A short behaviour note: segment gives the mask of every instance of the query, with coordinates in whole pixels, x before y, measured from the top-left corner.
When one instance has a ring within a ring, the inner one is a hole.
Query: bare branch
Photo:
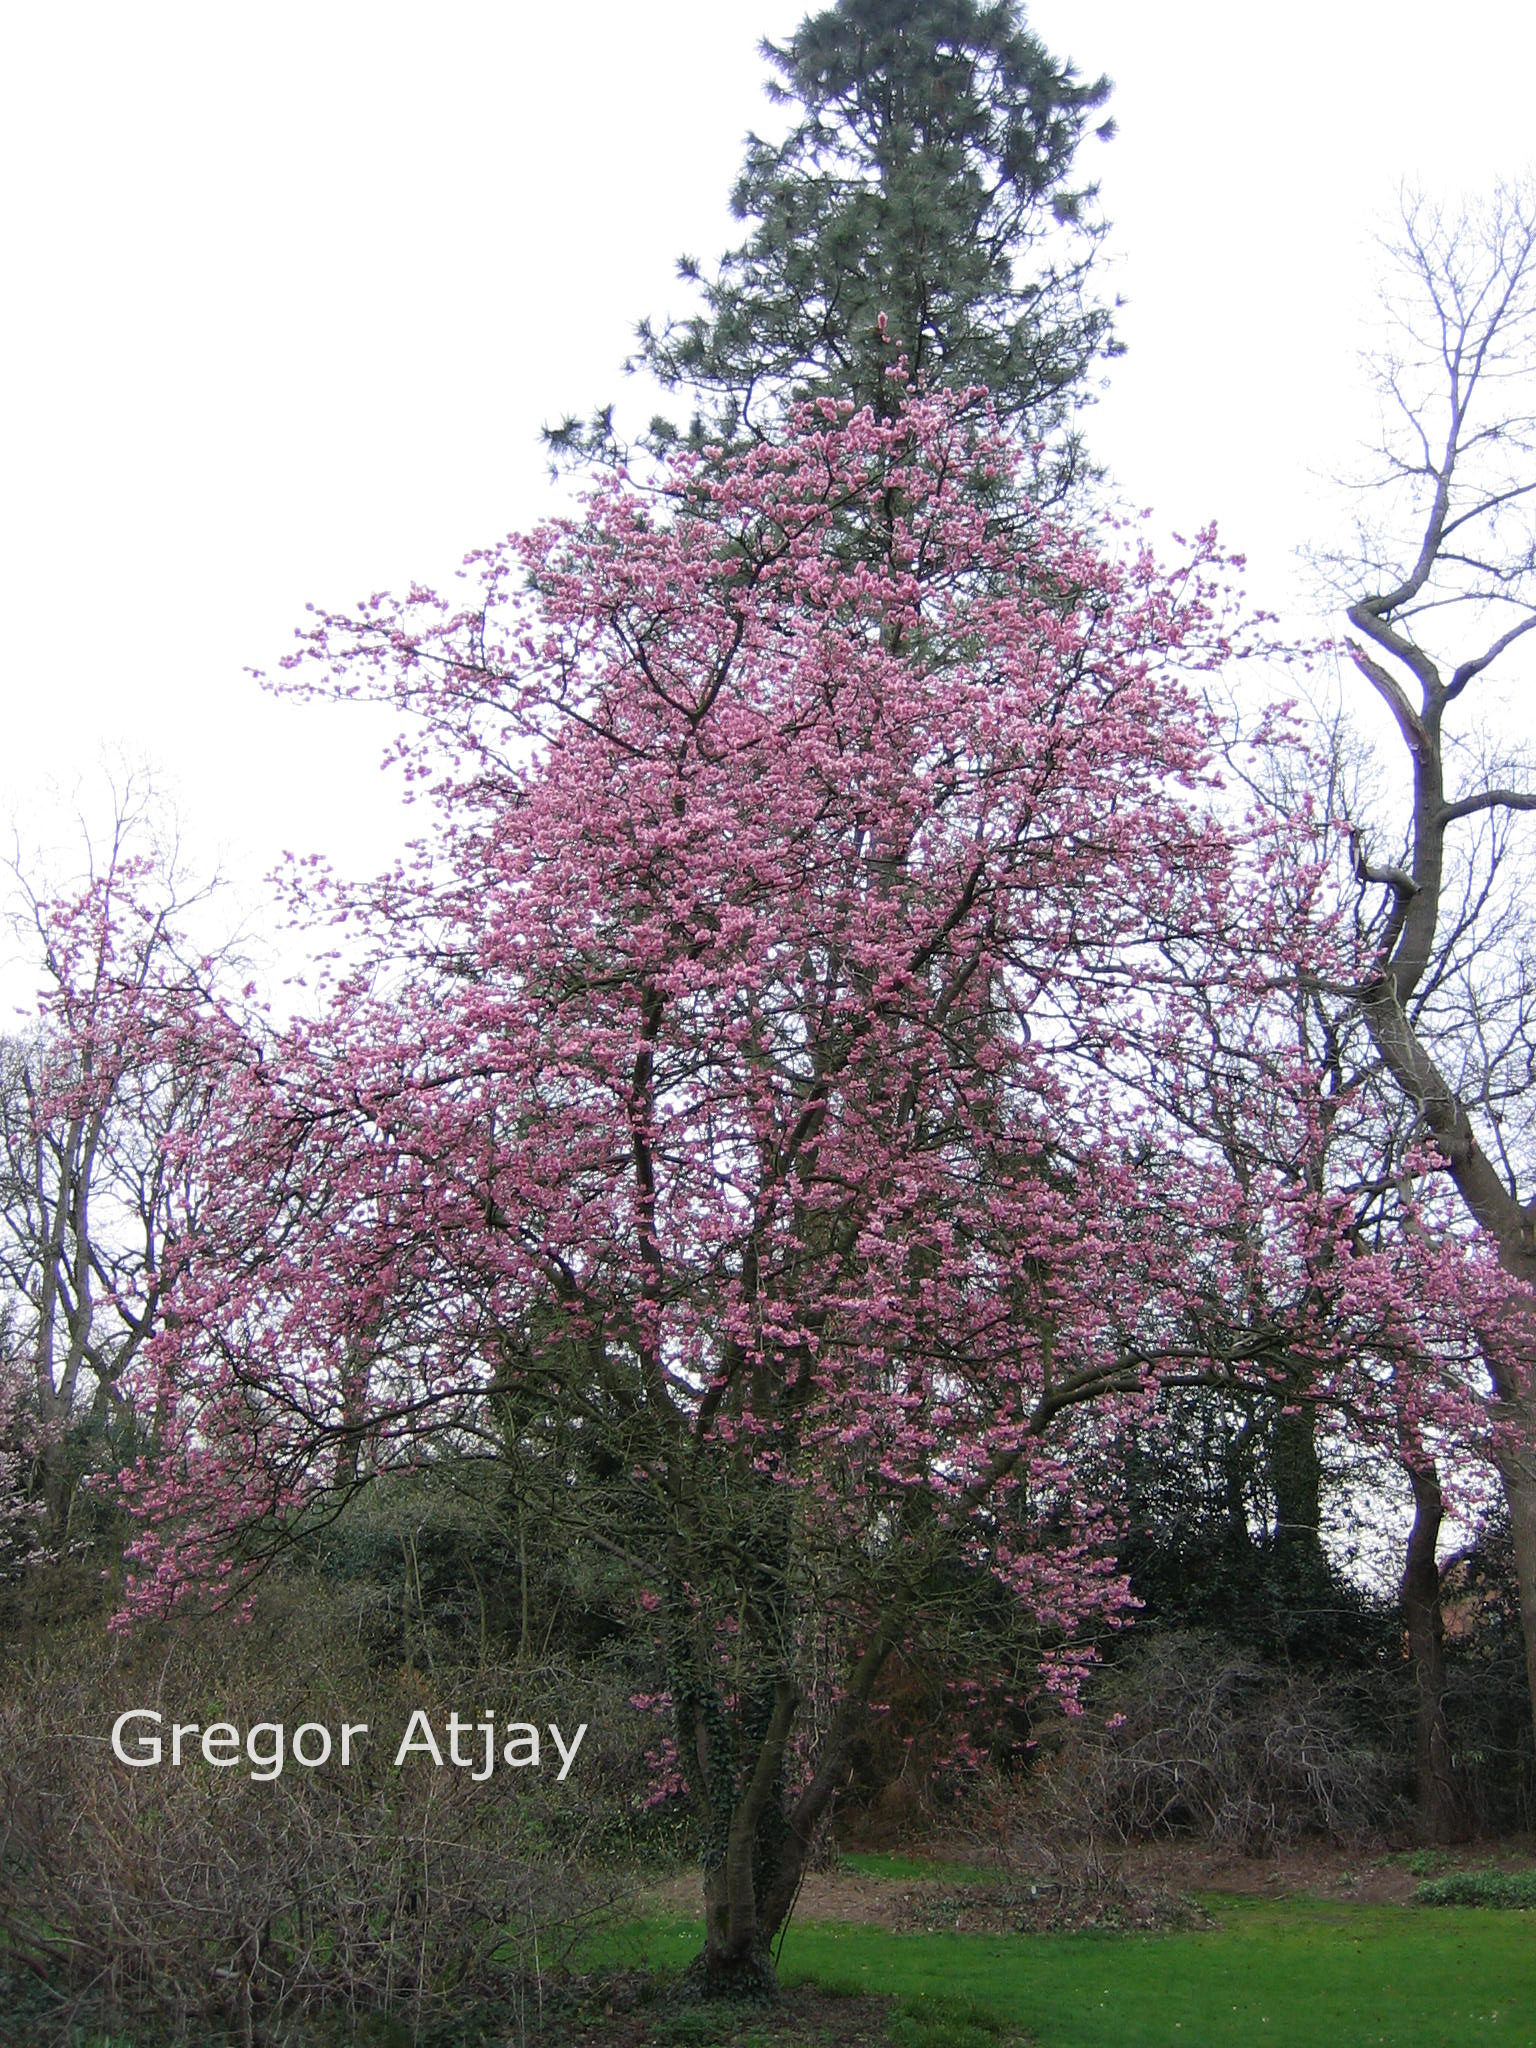
[[[1443,806],[1438,814],[1438,821],[1444,825],[1478,813],[1495,809],[1527,811],[1536,809],[1536,793],[1497,788],[1493,788],[1472,794]]]

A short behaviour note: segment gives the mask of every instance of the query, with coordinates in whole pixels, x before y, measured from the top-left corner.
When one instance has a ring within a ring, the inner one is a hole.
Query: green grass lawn
[[[785,1986],[810,1982],[831,1991],[880,1992],[900,2001],[895,2038],[913,2048],[977,2048],[1020,2036],[1042,2048],[1316,2048],[1466,2048],[1484,2042],[1536,2048],[1536,1929],[1528,1915],[1513,1911],[1223,1899],[1210,1902],[1220,1923],[1209,1931],[1138,1936],[1092,1934],[1037,1936],[889,1933],[875,1928],[827,1923],[792,1926],[780,1957]],[[675,1919],[634,1926],[610,1948],[611,1958],[683,1966],[699,1946],[696,1923]]]
[[[1216,1925],[1196,1932],[1050,1934],[902,1933],[849,1922],[795,1923],[782,1948],[779,1973],[786,1988],[809,1985],[829,1993],[872,1994],[893,2001],[888,2034],[893,2048],[1256,2048],[1536,2048],[1536,1922],[1528,1911],[1483,1907],[1384,1906],[1303,1899],[1207,1898]],[[623,2040],[676,2048],[785,2048],[790,2036],[755,2010],[680,2005],[660,1999],[641,2033],[627,2027]],[[691,1915],[647,1917],[593,1937],[580,1956],[585,1971],[680,1971],[698,1951],[701,1927]],[[814,2022],[805,2045],[886,2038],[877,2008],[872,2021]],[[913,1862],[911,1868],[868,1870],[868,1876],[931,1877],[937,1866]],[[579,2038],[601,2048],[603,2022]],[[87,2030],[77,2048],[107,2048]],[[135,2034],[136,2048],[160,2048],[151,2035]],[[109,2048],[131,2048],[127,2036],[114,2038]],[[0,2008],[0,2041],[9,2038]]]

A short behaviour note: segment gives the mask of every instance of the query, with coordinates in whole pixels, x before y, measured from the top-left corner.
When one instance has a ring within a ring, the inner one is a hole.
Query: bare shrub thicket
[[[484,1669],[451,1682],[369,1670],[291,1610],[232,1644],[229,1629],[205,1629],[112,1652],[103,1638],[56,1645],[12,1673],[0,1715],[0,1935],[13,1998],[31,1977],[39,2040],[67,2037],[75,2024],[151,2024],[155,2042],[224,2039],[250,2044],[353,2037],[360,2022],[394,2017],[418,2040],[449,2020],[463,2030],[476,2009],[495,2015],[498,2040],[517,2040],[534,2026],[544,1981],[607,1906],[604,1885],[578,1873],[600,1817],[588,1764],[603,1770],[599,1741],[560,1786],[553,1771],[498,1771],[485,1782],[419,1758],[393,1769],[394,1751],[413,1707],[427,1708],[441,1742],[449,1711],[572,1725],[592,1712],[556,1673]],[[112,1758],[108,1738],[115,1714],[132,1705],[157,1706],[170,1720],[286,1723],[366,1721],[379,1735],[357,1749],[350,1769],[287,1767],[275,1782],[252,1782],[247,1766],[129,1769]]]
[[[1095,1689],[1092,1713],[1074,1725],[1030,1779],[1024,1813],[1075,1839],[1115,1842],[1190,1836],[1256,1853],[1307,1836],[1345,1837],[1376,1833],[1402,1819],[1402,1766],[1390,1743],[1369,1734],[1370,1715],[1348,1684],[1257,1661],[1217,1638],[1169,1632],[1148,1637]]]

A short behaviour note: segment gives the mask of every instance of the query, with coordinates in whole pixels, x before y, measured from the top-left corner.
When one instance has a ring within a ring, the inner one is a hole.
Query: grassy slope
[[[1366,2048],[1470,2048],[1482,2041],[1536,2048],[1536,1929],[1526,1913],[1246,1900],[1220,1902],[1220,1925],[1213,1931],[1150,1937],[1070,1936],[902,1935],[850,1924],[796,1925],[785,1943],[780,1969],[786,1985],[810,1981],[831,1990],[884,1992],[901,2000],[914,2044],[957,2041],[971,2030],[954,2025],[961,2015],[1008,2030],[1023,2027],[1040,2048]],[[696,1924],[672,1918],[629,1929],[629,1957],[639,1951],[651,1965],[684,1964],[699,1945]]]

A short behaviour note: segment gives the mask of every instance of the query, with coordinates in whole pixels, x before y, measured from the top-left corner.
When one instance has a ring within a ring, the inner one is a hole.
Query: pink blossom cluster
[[[1305,1362],[1309,1397],[1419,1428],[1473,1427],[1501,1284],[1487,1259],[1446,1231],[1367,1230],[1371,1104],[1335,1098],[1298,1018],[1347,961],[1318,819],[1237,813],[1203,684],[1233,650],[1213,534],[1172,571],[1030,512],[999,523],[977,481],[1013,460],[974,397],[915,397],[893,421],[822,404],[744,455],[684,458],[651,487],[617,475],[578,516],[470,558],[461,601],[420,589],[315,618],[294,658],[294,687],[385,699],[410,717],[394,753],[436,821],[407,863],[366,889],[297,870],[294,903],[358,935],[326,1006],[264,1042],[225,1030],[218,1096],[187,1161],[199,1216],[151,1350],[164,1431],[126,1487],[143,1519],[130,1600],[137,1613],[239,1582],[241,1541],[390,1466],[483,1443],[497,1390],[534,1389],[582,1430],[619,1415],[633,1497],[671,1521],[636,1590],[674,1701],[708,1694],[740,1721],[748,1667],[794,1676],[811,1630],[833,1615],[858,1707],[908,1625],[898,1565],[904,1526],[950,1531],[957,1553],[1013,1590],[1043,1632],[1045,1685],[1071,1701],[1083,1670],[1082,1623],[1127,1614],[1112,1514],[1091,1474],[1171,1374],[1228,1373],[1279,1386]],[[756,1551],[721,1563],[722,1530],[750,1508]]]

